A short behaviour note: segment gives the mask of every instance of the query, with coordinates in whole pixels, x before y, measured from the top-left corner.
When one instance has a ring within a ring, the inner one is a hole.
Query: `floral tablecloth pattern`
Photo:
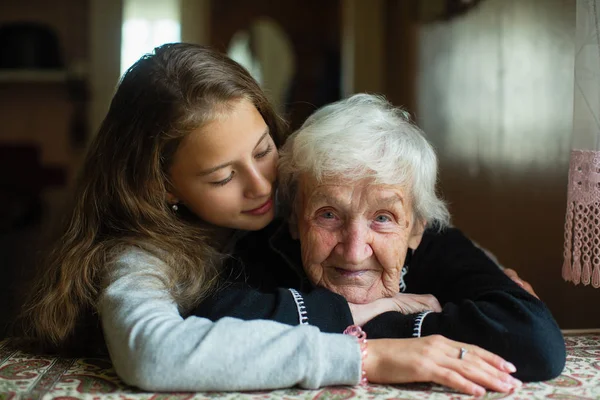
[[[429,384],[386,385],[374,385],[350,387],[331,387],[315,390],[290,389],[260,392],[206,393],[156,393],[144,392],[123,383],[117,376],[109,360],[93,358],[68,359],[28,354],[4,345],[0,342],[0,400],[55,399],[59,400],[78,399],[158,400],[219,399],[223,400],[244,399],[309,399],[313,400],[372,399],[447,399],[466,399],[470,396],[462,395],[440,386]],[[491,399],[512,399],[516,400],[545,399],[571,400],[580,399],[600,399],[600,333],[565,336],[568,354],[566,368],[558,378],[550,381],[525,384],[523,388],[511,394],[489,393],[484,398]]]

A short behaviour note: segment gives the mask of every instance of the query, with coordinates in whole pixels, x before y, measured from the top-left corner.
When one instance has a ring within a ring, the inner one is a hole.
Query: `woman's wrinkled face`
[[[320,183],[303,175],[299,182],[299,193],[296,206],[297,232],[301,241],[303,266],[310,280],[318,286],[324,287],[343,296],[351,303],[369,303],[379,298],[392,296],[398,292],[402,269],[408,248],[416,249],[422,237],[423,224],[415,220],[409,195],[402,187],[374,183],[367,179],[357,182],[349,182],[342,179],[327,179]]]
[[[252,103],[246,100],[239,100],[232,103],[223,115],[192,132],[184,139],[174,155],[174,160],[169,172],[172,183],[167,199],[170,204],[180,203],[184,205],[201,219],[216,226],[236,229],[253,230],[261,229],[271,222],[274,216],[274,198],[278,153],[265,121]]]

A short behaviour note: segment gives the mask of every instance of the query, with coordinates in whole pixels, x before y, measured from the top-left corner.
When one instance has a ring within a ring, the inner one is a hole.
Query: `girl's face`
[[[267,125],[255,106],[248,99],[231,102],[229,110],[221,116],[190,133],[182,142],[175,154],[170,171],[172,186],[167,198],[170,204],[181,203],[204,221],[220,227],[248,230],[260,230],[274,219],[274,199],[278,154]]]

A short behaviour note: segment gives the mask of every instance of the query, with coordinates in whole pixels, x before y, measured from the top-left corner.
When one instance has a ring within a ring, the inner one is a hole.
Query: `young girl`
[[[190,310],[218,284],[221,262],[241,230],[261,230],[273,220],[277,149],[286,130],[256,83],[239,64],[207,48],[189,44],[167,44],[135,63],[122,78],[101,128],[91,144],[75,192],[75,201],[63,234],[41,272],[24,313],[26,339],[47,351],[90,353],[107,348],[117,373],[125,382],[149,390],[189,391],[270,389],[298,385],[307,388],[360,382],[362,370],[371,382],[435,381],[471,394],[484,394],[483,386],[497,388],[496,382],[509,380],[512,367],[501,358],[479,348],[438,337],[395,340],[370,340],[365,358],[364,343],[349,335],[323,333],[311,325],[290,326],[270,321],[242,321],[228,317],[215,322],[192,316],[185,318]],[[457,355],[460,348],[469,348],[468,356],[459,361]],[[465,362],[479,367],[467,368]]]

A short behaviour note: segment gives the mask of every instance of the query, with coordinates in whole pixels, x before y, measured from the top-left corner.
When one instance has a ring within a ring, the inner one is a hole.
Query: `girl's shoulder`
[[[152,251],[135,245],[127,245],[120,248],[115,254],[113,258],[115,263],[134,264],[144,264],[148,263],[153,264],[159,264],[164,263],[159,255],[162,251],[158,249]]]
[[[164,260],[165,256],[162,250],[158,249],[149,250],[135,245],[126,245],[119,249],[114,255],[110,263],[109,274],[112,280],[122,276],[134,273],[138,273],[151,272],[156,275],[161,275],[165,272],[167,265]]]

